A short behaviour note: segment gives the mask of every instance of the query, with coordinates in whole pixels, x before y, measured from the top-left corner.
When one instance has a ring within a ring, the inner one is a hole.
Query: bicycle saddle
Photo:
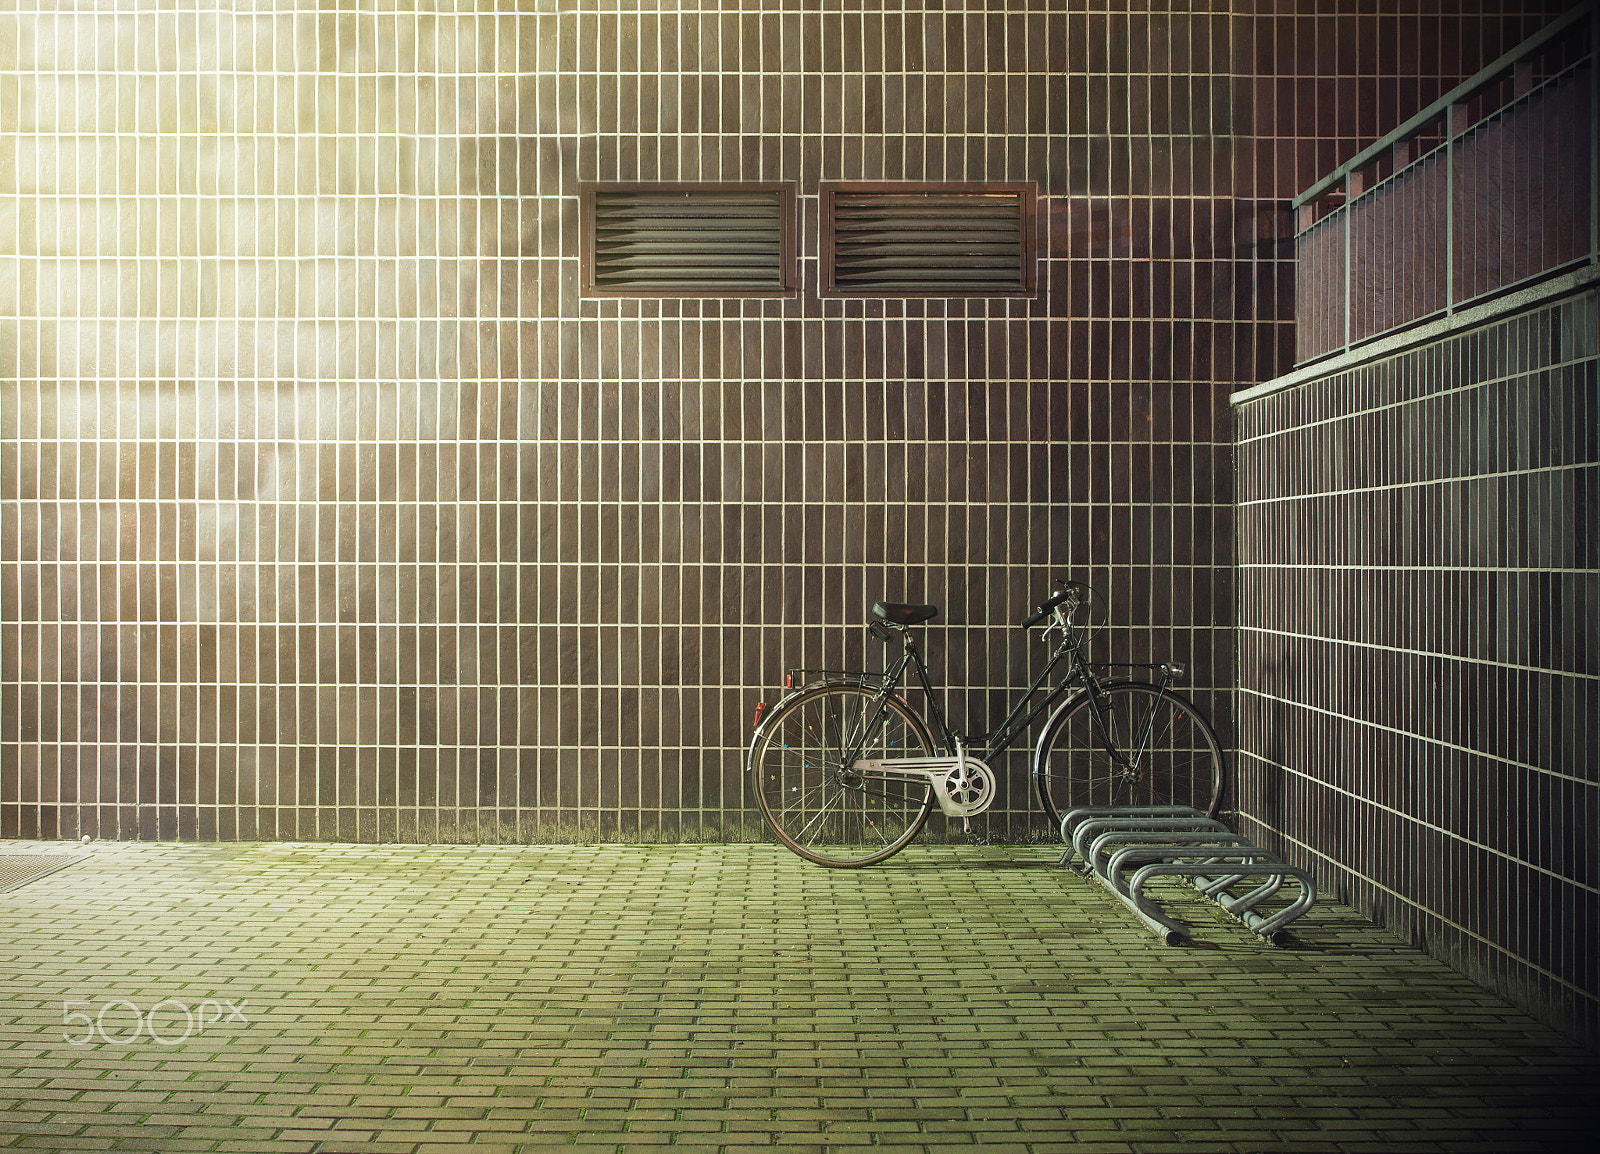
[[[898,626],[908,626],[928,620],[938,615],[939,610],[936,606],[893,603],[879,601],[874,603],[872,610],[879,619]]]

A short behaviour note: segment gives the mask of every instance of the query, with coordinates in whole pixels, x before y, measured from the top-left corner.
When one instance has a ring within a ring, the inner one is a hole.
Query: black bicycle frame
[[[875,731],[888,699],[900,687],[908,666],[913,669],[946,750],[953,752],[959,739],[963,745],[985,742],[982,759],[986,762],[1003,752],[1042,714],[1075,685],[1080,692],[1095,687],[1097,680],[1081,652],[1081,646],[1069,637],[1064,639],[1044,668],[999,724],[988,732],[960,738],[951,730],[939,699],[933,690],[924,661],[911,635],[904,636],[901,658],[892,668],[879,673],[845,674],[878,685],[871,714],[860,731],[861,740]],[[1059,664],[1066,660],[1073,662],[1068,674],[1029,709],[1029,704]],[[850,766],[860,754],[859,747],[844,752],[842,764]]]
[[[790,669],[791,681],[795,673],[819,673],[830,679],[877,687],[871,714],[859,732],[858,744],[875,731],[889,698],[899,688],[908,665],[914,670],[929,710],[937,723],[945,750],[953,753],[958,740],[965,746],[985,742],[982,760],[986,763],[1003,752],[1065,693],[1088,694],[1092,724],[1110,756],[1116,758],[1117,752],[1108,737],[1096,690],[1100,682],[1083,653],[1083,641],[1066,633],[1044,668],[997,726],[986,733],[958,737],[949,727],[942,705],[934,692],[923,659],[910,633],[903,630],[902,656],[893,668],[877,673],[861,671]],[[1157,669],[1162,674],[1158,687],[1164,691],[1181,671],[1162,663],[1098,663],[1098,668]],[[1066,676],[1029,709],[1029,704],[1061,661],[1072,662]],[[862,752],[858,746],[842,751],[842,766],[852,765]],[[1148,729],[1132,747],[1140,750],[1148,736]]]

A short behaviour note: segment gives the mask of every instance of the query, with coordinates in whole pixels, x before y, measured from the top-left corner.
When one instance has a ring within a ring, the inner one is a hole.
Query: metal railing
[[[1600,220],[1594,191],[1600,184],[1600,98],[1594,61],[1600,14],[1588,3],[1558,19],[1296,197],[1296,362],[1302,365],[1413,325],[1596,262],[1600,254]]]

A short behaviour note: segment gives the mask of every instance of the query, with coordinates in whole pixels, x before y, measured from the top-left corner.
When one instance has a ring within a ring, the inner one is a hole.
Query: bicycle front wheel
[[[899,698],[888,697],[874,719],[874,692],[853,685],[822,685],[783,701],[763,726],[750,755],[750,771],[757,800],[766,821],[780,842],[807,860],[831,867],[860,867],[885,860],[909,843],[922,828],[935,802],[931,783],[925,779],[864,776],[843,763],[848,750],[861,759],[929,756],[934,752],[924,724]]]
[[[1189,701],[1157,686],[1131,681],[1104,686],[1094,703],[1086,692],[1068,703],[1047,722],[1036,751],[1035,774],[1039,795],[1049,821],[1058,827],[1063,813],[1085,806],[1182,805],[1214,816],[1219,811],[1224,787],[1224,765],[1220,746],[1208,723]]]

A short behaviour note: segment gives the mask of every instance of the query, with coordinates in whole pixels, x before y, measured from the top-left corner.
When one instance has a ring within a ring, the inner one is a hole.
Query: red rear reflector
[[[757,704],[752,722],[752,728],[759,726],[762,714],[766,707],[766,702],[761,702]]]

